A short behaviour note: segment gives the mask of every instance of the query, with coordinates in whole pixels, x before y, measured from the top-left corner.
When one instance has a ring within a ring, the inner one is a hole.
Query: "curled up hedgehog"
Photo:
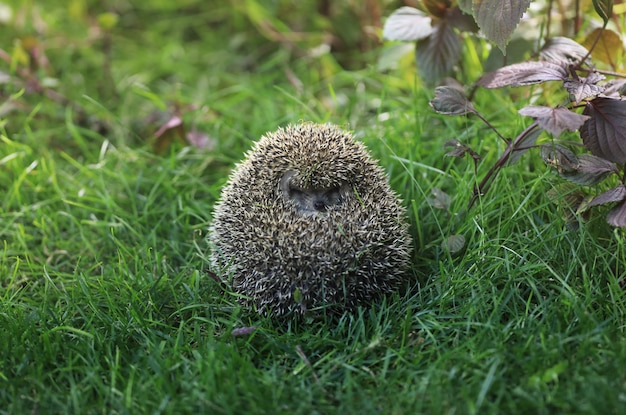
[[[372,158],[363,144],[354,140],[351,134],[331,125],[304,123],[278,130],[261,138],[232,173],[215,208],[209,239],[212,250],[210,257],[212,267],[224,281],[228,281],[244,305],[254,307],[261,314],[283,315],[294,312],[298,314],[327,307],[336,312],[368,304],[375,298],[395,290],[403,279],[409,265],[411,246],[405,210],[397,196],[390,187],[383,169]]]

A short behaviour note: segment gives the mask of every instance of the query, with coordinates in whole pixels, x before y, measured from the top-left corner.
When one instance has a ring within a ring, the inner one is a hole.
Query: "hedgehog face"
[[[411,249],[404,208],[388,184],[384,172],[371,157],[364,146],[347,133],[333,126],[304,123],[264,136],[237,167],[229,179],[215,208],[210,233],[212,267],[230,282],[244,305],[252,306],[262,313],[282,314],[328,307],[337,311],[357,305],[366,305],[375,297],[395,290],[402,280],[408,266]]]
[[[323,188],[312,188],[302,187],[296,184],[297,180],[297,173],[290,170],[283,174],[278,187],[279,192],[286,203],[292,205],[298,213],[305,215],[310,214],[321,214],[327,212],[328,209],[340,205],[346,196],[348,185],[345,184]]]

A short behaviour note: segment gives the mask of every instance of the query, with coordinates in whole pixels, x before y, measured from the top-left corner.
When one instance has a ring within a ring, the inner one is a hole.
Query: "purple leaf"
[[[464,32],[468,32],[475,33],[479,31],[479,28],[474,18],[471,14],[471,12],[466,14],[460,7],[453,7],[448,9],[445,18],[448,21],[458,30]]]
[[[540,51],[540,56],[543,60],[559,64],[563,63],[568,64],[577,64],[588,55],[588,50],[584,47],[570,38],[564,37],[555,37],[548,40]]]
[[[556,168],[559,173],[568,173],[575,172],[579,166],[579,162],[577,156],[565,146],[559,144],[541,145],[541,155],[545,163],[550,166]]]
[[[530,5],[531,0],[486,0],[476,1],[473,2],[473,14],[479,26],[488,39],[493,42],[505,53],[505,47],[508,41],[509,37],[518,25],[524,13]]]
[[[472,104],[460,90],[454,87],[446,86],[440,86],[435,89],[435,97],[428,104],[438,113],[446,115],[464,115],[468,113],[474,113],[476,112]]]
[[[626,227],[626,202],[623,202],[612,208],[607,215],[606,219],[608,223],[612,226],[619,227]]]
[[[443,78],[461,58],[462,44],[460,37],[447,22],[444,20],[433,28],[432,34],[428,37],[417,42],[416,45],[416,60],[422,78],[427,81],[434,81]]]
[[[216,282],[221,284],[222,282],[222,281],[218,276],[217,274],[208,269],[205,270],[205,271],[209,277],[215,281]]]
[[[515,139],[513,143],[512,153],[508,159],[509,166],[519,160],[524,153],[534,146],[537,139],[543,130],[541,128],[537,128],[538,124],[535,122],[519,134]]]
[[[457,253],[462,250],[465,245],[465,237],[461,234],[450,235],[442,244],[442,247],[448,251],[452,254]]]
[[[239,327],[232,330],[231,335],[234,337],[238,337],[247,336],[253,333],[257,328],[257,326],[250,326],[246,327]]]
[[[619,186],[604,192],[597,196],[592,199],[587,205],[587,207],[592,207],[614,202],[620,202],[626,200],[626,188],[623,184]]]
[[[600,81],[601,81],[607,78],[602,74],[594,70],[595,71],[590,71],[587,77],[585,78],[580,78],[582,79],[586,79],[586,83],[596,84]]]
[[[572,182],[582,185],[586,185],[588,186],[597,184],[611,174],[618,174],[619,172],[615,164],[611,162],[591,154],[582,154],[577,157],[578,164],[573,172],[566,172],[562,173],[562,177]]]
[[[576,79],[570,78],[564,81],[564,87],[574,98],[574,102],[577,104],[583,100],[590,97],[594,97],[600,94],[604,91],[604,86],[596,85],[596,83],[606,78],[604,76],[595,72],[591,72],[588,78],[582,77]]]
[[[431,191],[433,198],[428,198],[427,200],[430,205],[435,208],[445,210],[449,209],[451,202],[451,197],[442,190],[438,188],[432,188]]]
[[[622,163],[626,162],[626,101],[607,97],[598,97],[588,102],[582,114],[591,116],[583,125],[580,130],[584,145],[595,155],[610,161],[617,163]]]
[[[542,106],[528,106],[517,111],[520,115],[533,117],[536,120],[540,127],[549,132],[556,138],[565,130],[572,131],[578,130],[589,117],[571,111],[563,107],[559,107],[555,108]]]
[[[189,143],[193,146],[201,149],[208,150],[212,149],[215,145],[215,140],[211,138],[208,134],[196,130],[192,130],[187,133],[186,138]]]
[[[603,85],[605,88],[603,95],[608,96],[615,98],[619,98],[626,93],[626,79],[611,79]]]
[[[174,129],[182,126],[183,124],[182,118],[177,114],[173,114],[154,134],[154,136],[158,138],[159,137],[165,133],[166,131]]]
[[[477,85],[488,88],[498,88],[508,86],[522,86],[557,80],[565,80],[568,74],[565,67],[561,65],[544,61],[536,62],[532,61],[509,65],[487,74],[478,80]]]
[[[388,40],[413,41],[423,39],[431,35],[433,31],[431,24],[432,19],[423,12],[417,9],[410,7],[401,7],[393,12],[386,20],[383,30],[383,38]]]
[[[471,148],[455,139],[447,141],[444,145],[444,147],[452,147],[454,149],[443,155],[449,157],[457,157],[462,158],[466,153],[470,155],[475,161],[479,161],[481,156],[471,149]]]

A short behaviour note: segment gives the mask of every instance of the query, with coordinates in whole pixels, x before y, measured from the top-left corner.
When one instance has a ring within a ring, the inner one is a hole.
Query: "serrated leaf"
[[[626,186],[622,185],[616,187],[604,192],[599,195],[595,197],[588,203],[587,207],[590,207],[602,205],[615,202],[620,202],[626,200]]]
[[[581,137],[585,146],[592,154],[616,163],[622,163],[626,162],[626,101],[621,100],[608,97],[598,97],[588,102],[582,114],[591,116],[583,125],[580,130]]]
[[[442,78],[452,69],[461,58],[462,44],[460,37],[447,22],[443,20],[433,28],[432,34],[427,38],[420,40],[416,43],[416,59],[419,70],[419,74],[426,82],[433,82]]]
[[[578,167],[579,163],[577,156],[565,146],[558,144],[541,145],[541,154],[542,158],[546,164],[554,168],[556,168],[559,173],[575,172]]]
[[[572,131],[578,130],[589,117],[584,115],[573,112],[563,107],[556,107],[556,108],[541,106],[530,106],[522,108],[518,112],[520,115],[533,117],[536,120],[540,127],[549,132],[556,138],[565,130]]]
[[[607,215],[606,219],[608,223],[612,226],[619,227],[626,227],[626,203],[623,202],[611,209]]]
[[[587,98],[594,97],[600,94],[604,91],[604,87],[595,83],[605,78],[603,76],[596,73],[591,73],[589,77],[580,77],[576,79],[570,78],[564,81],[563,87],[571,94],[573,101],[577,104]]]
[[[432,19],[423,12],[412,7],[405,6],[394,11],[386,20],[383,30],[383,38],[388,40],[409,41],[414,41],[426,38],[434,31],[431,25]]]
[[[509,38],[519,23],[524,13],[529,7],[531,0],[474,0],[473,5],[473,14],[479,26],[487,38],[494,43],[505,53],[505,47]]]
[[[464,236],[460,234],[456,234],[450,236],[443,242],[442,247],[446,250],[452,254],[457,253],[463,249],[466,241]]]
[[[466,97],[464,93],[455,87],[447,86],[440,86],[435,89],[435,97],[428,103],[437,113],[447,115],[464,115],[468,113],[474,113],[476,112],[471,102]]]
[[[606,178],[609,174],[618,174],[619,172],[614,163],[590,154],[582,154],[577,156],[578,164],[573,172],[565,172],[561,174],[562,177],[576,184],[589,186],[597,184]]]
[[[605,26],[613,14],[613,0],[592,0],[595,11],[599,14],[598,15],[603,19]]]
[[[568,74],[564,66],[550,62],[542,61],[536,62],[532,61],[509,65],[496,70],[485,75],[478,80],[477,85],[487,88],[498,88],[507,86],[511,86],[515,87],[541,83],[548,81],[565,80]]]
[[[540,56],[543,60],[559,64],[565,63],[567,65],[580,63],[588,54],[588,50],[583,46],[571,39],[566,37],[555,37],[548,40],[544,45],[540,51]]]
[[[473,9],[473,0],[457,0],[457,3],[460,9],[461,10],[465,13],[469,15],[472,15]]]
[[[593,48],[592,52],[593,58],[614,67],[616,67],[618,63],[622,61],[622,56],[624,50],[620,35],[613,31],[608,29],[597,28],[590,33],[585,39],[583,43],[586,47]]]
[[[626,79],[611,79],[604,84],[605,89],[604,90],[603,95],[618,98],[626,93]]]

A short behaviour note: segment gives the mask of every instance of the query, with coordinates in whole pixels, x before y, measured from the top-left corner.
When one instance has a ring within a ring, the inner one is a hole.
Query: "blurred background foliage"
[[[70,117],[83,127],[116,140],[141,142],[161,129],[175,126],[174,114],[180,117],[190,130],[199,125],[217,127],[223,119],[237,131],[244,131],[240,114],[251,116],[260,111],[274,122],[293,118],[260,104],[250,85],[260,81],[289,89],[276,99],[290,99],[300,104],[307,117],[325,121],[340,107],[354,107],[354,86],[376,83],[366,72],[385,70],[400,64],[408,69],[388,81],[403,89],[411,89],[416,81],[411,57],[398,54],[394,61],[377,68],[383,13],[390,2],[372,1],[323,1],[303,3],[283,0],[265,1],[218,1],[210,5],[198,0],[168,1],[16,0],[0,2],[0,36],[4,40],[0,46],[0,95],[3,102],[0,112],[6,130],[17,132],[23,128],[25,119],[37,118],[41,125],[56,125]],[[392,52],[407,45],[392,45]],[[41,137],[52,146],[60,144]],[[344,70],[356,71],[347,78]],[[350,88],[350,93],[343,93],[342,88]],[[364,75],[359,81],[358,70]]]
[[[302,120],[337,123],[355,131],[385,121],[411,125],[415,135],[398,140],[400,146],[410,142],[418,154],[431,147],[441,153],[443,136],[478,140],[487,154],[493,149],[487,138],[464,120],[436,117],[428,106],[434,84],[425,81],[415,61],[415,45],[411,42],[383,42],[383,23],[393,11],[402,6],[418,7],[436,17],[438,7],[456,8],[450,0],[362,0],[297,2],[292,0],[221,0],[208,3],[198,0],[167,1],[161,0],[4,0],[0,2],[0,121],[8,136],[18,140],[25,136],[45,148],[62,150],[85,157],[98,154],[89,147],[106,139],[115,144],[138,146],[151,144],[157,153],[164,153],[176,142],[214,151],[215,157],[235,161],[251,141],[280,124]],[[548,35],[567,35],[584,44],[602,22],[592,11],[592,0],[534,1],[506,48],[506,56],[477,33],[458,31],[463,46],[460,61],[449,70],[462,85],[470,85],[486,71],[531,57]],[[503,133],[513,136],[524,127],[523,122],[511,123],[510,118],[518,109],[492,97],[498,93],[510,103],[531,98],[538,93],[550,97],[550,88],[529,90],[477,91],[472,101],[482,112],[511,129]],[[611,64],[600,63],[616,71],[623,66],[622,44],[611,46]],[[624,14],[623,4],[616,1],[615,16],[608,27],[619,32]]]
[[[354,106],[367,107],[376,113],[384,112],[376,99],[365,100],[362,91],[372,91],[379,97],[382,90],[392,88],[399,100],[416,88],[429,87],[416,72],[413,43],[382,42],[382,30],[385,18],[400,6],[418,7],[439,19],[432,11],[457,9],[450,0],[417,1],[355,0],[299,2],[288,0],[221,0],[208,3],[197,0],[168,1],[160,0],[135,1],[131,0],[5,0],[0,3],[0,95],[3,102],[0,112],[7,128],[19,131],[23,116],[46,119],[54,124],[71,116],[91,131],[142,142],[159,130],[176,124],[176,115],[189,130],[208,124],[214,127],[230,117],[228,124],[236,131],[242,131],[241,114],[263,113],[275,123],[294,118],[277,112],[259,102],[252,88],[241,87],[255,82],[270,83],[283,90],[278,98],[298,102],[304,117],[320,121],[347,120],[351,127],[366,121],[367,111],[356,114]],[[593,13],[592,0],[533,1],[526,17],[514,33],[504,55],[472,30],[459,31],[463,46],[462,59],[449,72],[463,84],[470,85],[485,71],[528,58],[542,44],[542,39],[554,35],[569,36],[585,46],[602,21]],[[624,47],[612,35],[620,32],[624,9],[622,2],[615,2],[615,18],[611,22],[603,51],[598,50],[597,57],[614,69],[621,67]]]

